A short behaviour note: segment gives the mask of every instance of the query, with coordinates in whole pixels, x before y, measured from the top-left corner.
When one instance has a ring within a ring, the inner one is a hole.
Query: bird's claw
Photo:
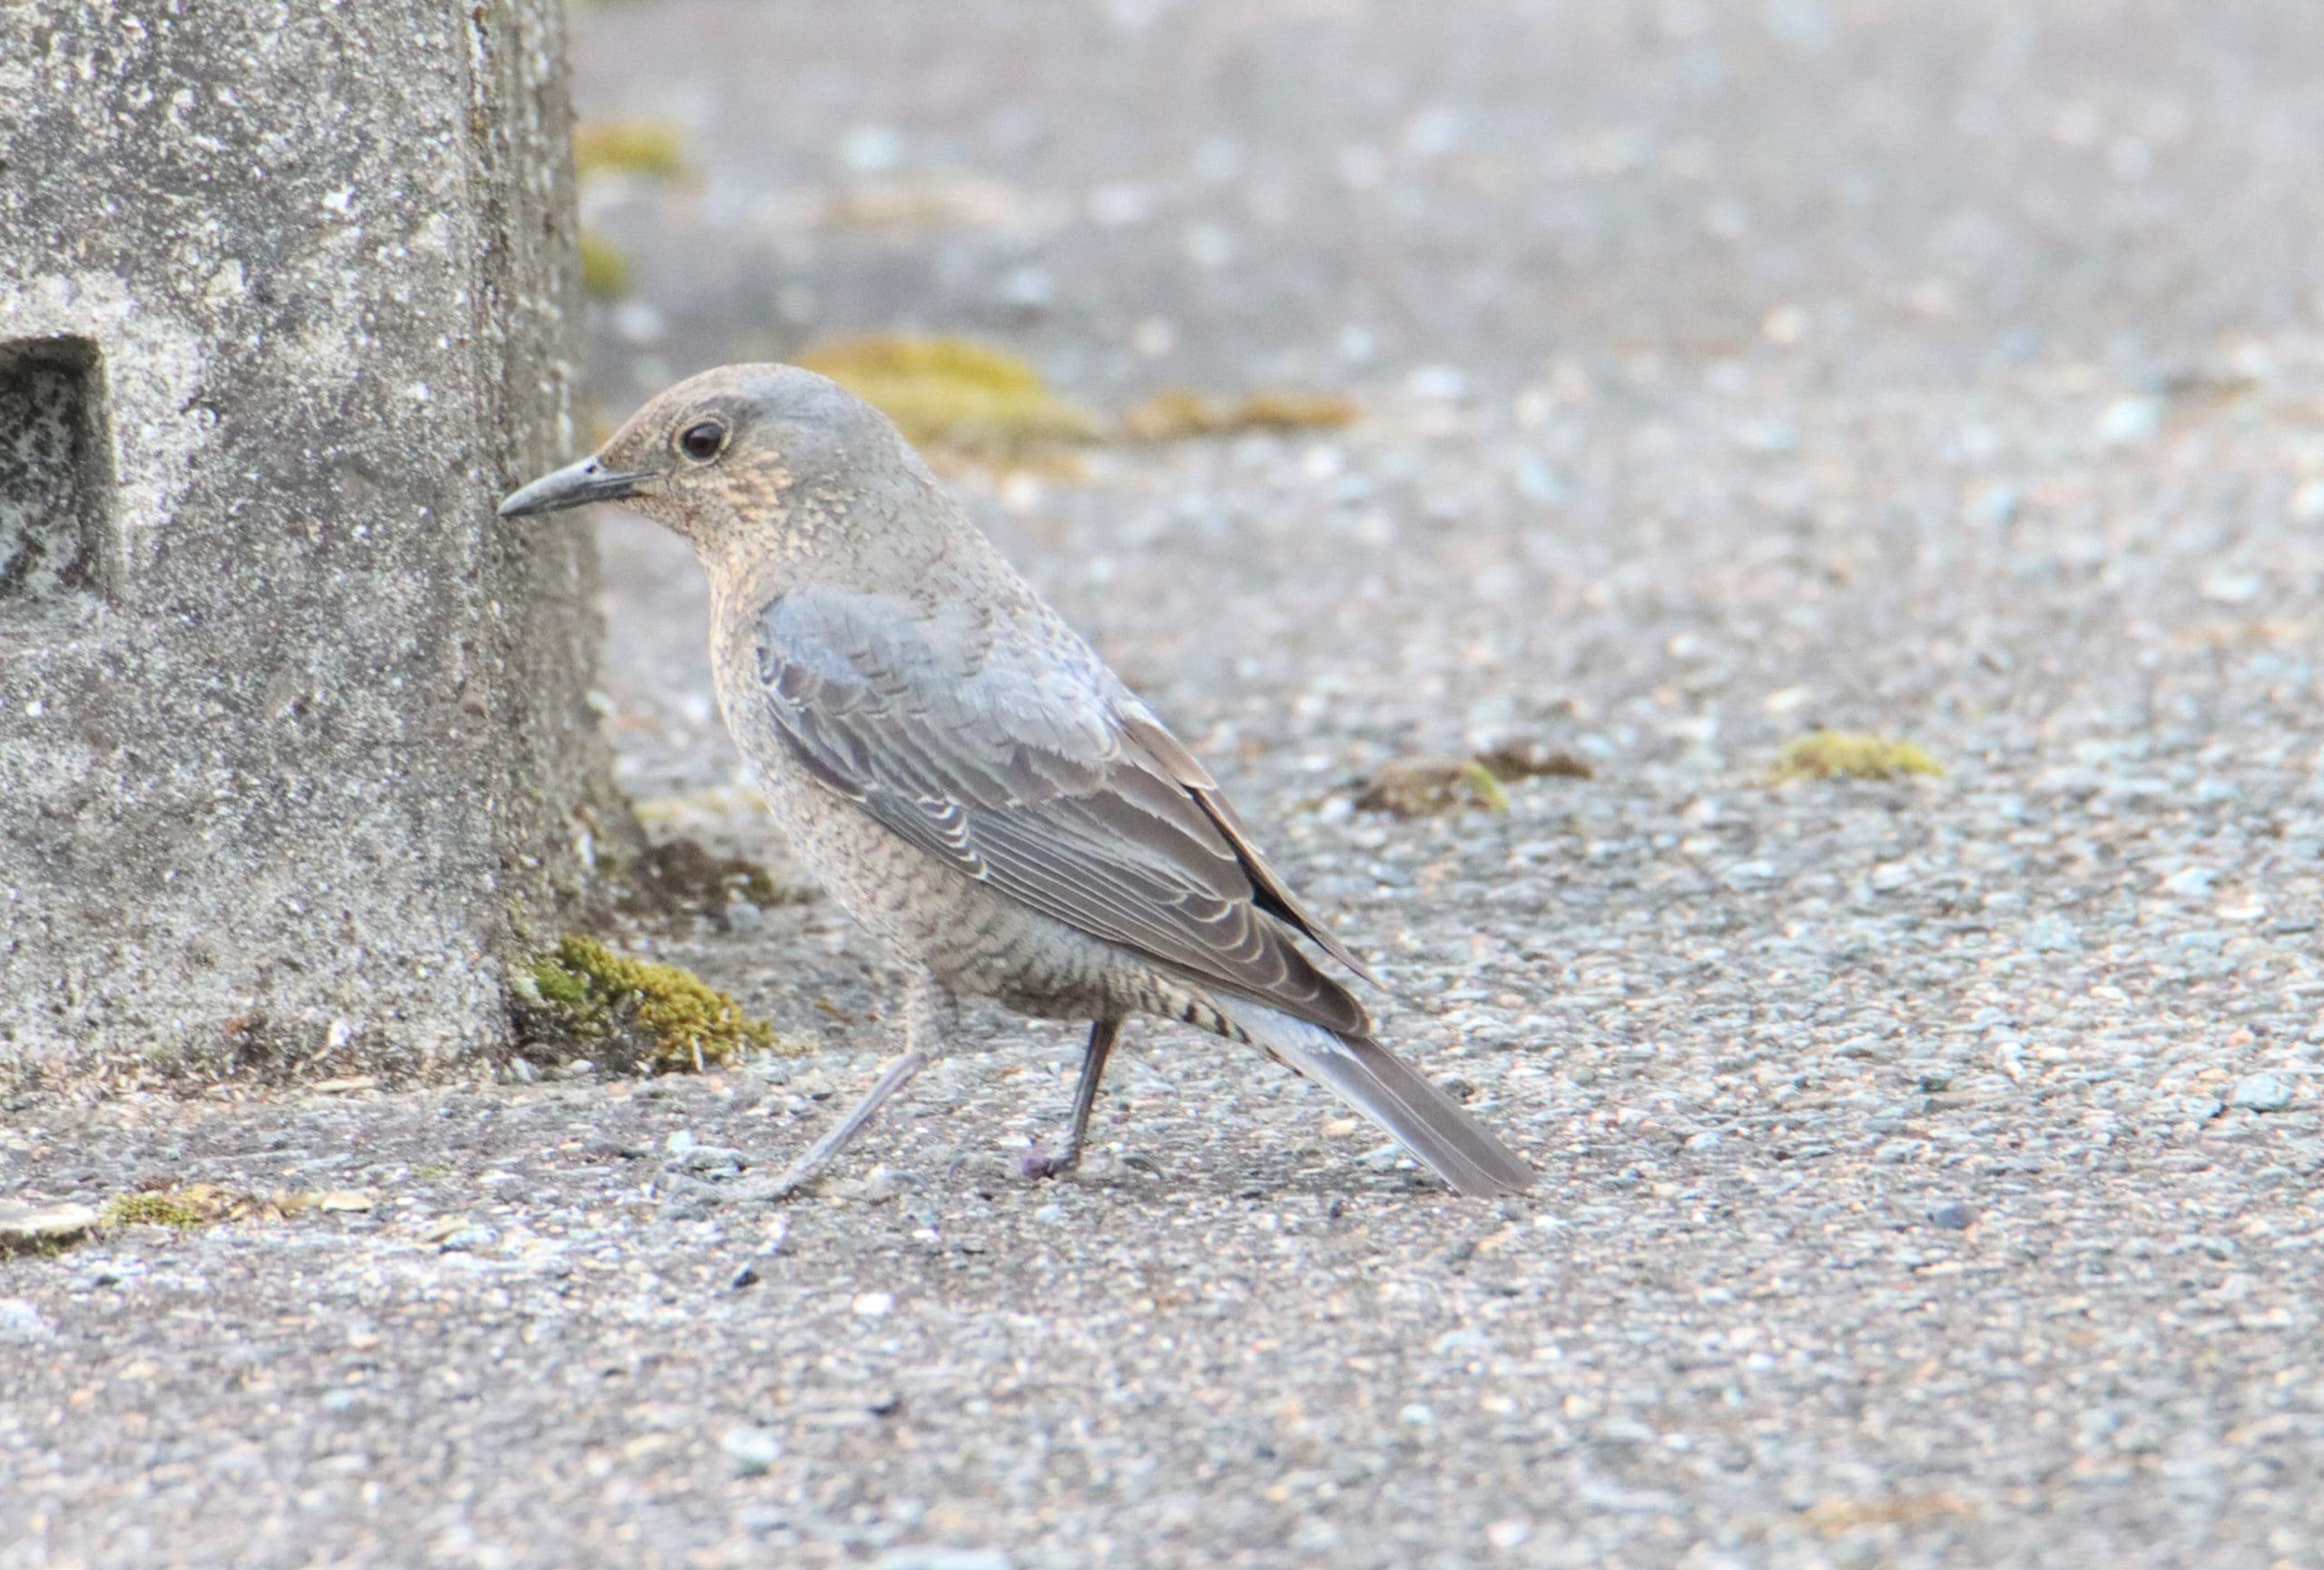
[[[1020,1153],[1018,1158],[1018,1165],[1020,1175],[1030,1181],[1058,1178],[1069,1170],[1076,1164],[1069,1155],[1053,1154],[1037,1146]]]

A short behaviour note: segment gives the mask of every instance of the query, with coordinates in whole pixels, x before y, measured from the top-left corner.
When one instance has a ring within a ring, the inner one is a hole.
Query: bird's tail
[[[1342,1034],[1249,1001],[1219,999],[1219,1006],[1261,1049],[1305,1077],[1315,1081],[1395,1139],[1462,1196],[1490,1197],[1531,1191],[1538,1174],[1445,1094],[1377,1042],[1362,1036]]]

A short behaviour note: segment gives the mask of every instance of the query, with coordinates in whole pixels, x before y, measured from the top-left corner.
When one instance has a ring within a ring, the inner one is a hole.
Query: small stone
[[[851,1304],[852,1312],[862,1318],[883,1318],[893,1310],[894,1304],[893,1294],[885,1291],[862,1292],[854,1297]]]
[[[2073,953],[2082,952],[2083,945],[2080,932],[2073,923],[2062,916],[2052,914],[2036,918],[2024,928],[2021,942],[2027,952]]]
[[[1399,1410],[1397,1417],[1398,1423],[1405,1427],[1426,1428],[1434,1427],[1435,1418],[1432,1408],[1424,1404],[1413,1403],[1405,1406]]]
[[[497,1234],[492,1228],[470,1225],[461,1227],[443,1237],[437,1246],[441,1252],[468,1252],[487,1248],[497,1240]]]
[[[0,1298],[0,1344],[25,1344],[48,1339],[55,1333],[34,1303],[23,1298]]]
[[[1728,868],[1721,879],[1729,888],[1740,891],[1769,886],[1777,880],[1778,871],[1774,863],[1766,861],[1755,861],[1738,864]]]
[[[846,133],[842,144],[842,157],[849,169],[862,173],[877,173],[894,169],[901,160],[903,146],[901,135],[891,127],[876,123],[865,123],[854,127]]]
[[[2111,447],[2123,447],[2140,444],[2152,439],[2159,432],[2163,409],[2162,400],[2152,396],[2117,399],[2101,414],[2097,429],[2101,440]]]
[[[2219,875],[2215,869],[2197,864],[2186,867],[2164,879],[2161,885],[2164,893],[2179,897],[2200,897],[2211,892]]]
[[[1000,1550],[917,1545],[891,1548],[878,1560],[879,1570],[1011,1570],[1011,1561]]]
[[[1468,378],[1459,370],[1447,365],[1433,364],[1416,368],[1406,378],[1406,388],[1414,398],[1432,402],[1458,402],[1466,398],[1469,389]]]
[[[2258,597],[2264,586],[2264,578],[2257,572],[2238,572],[2221,568],[2207,575],[2200,588],[2202,597],[2214,603],[2235,605],[2247,603]]]
[[[2178,1121],[2207,1122],[2221,1114],[2224,1109],[2222,1103],[2215,1098],[2200,1095],[2185,1095],[2175,1098],[2171,1103],[2171,1110]]]
[[[738,1424],[729,1428],[721,1443],[737,1476],[753,1476],[764,1474],[783,1453],[779,1437],[772,1430],[749,1424]]]
[[[1523,1545],[1532,1535],[1532,1523],[1517,1517],[1493,1521],[1484,1530],[1488,1545],[1496,1551],[1508,1552]]]
[[[74,1241],[95,1227],[101,1219],[95,1209],[77,1204],[26,1205],[0,1202],[0,1254],[15,1249],[58,1246]]]
[[[1975,1212],[1967,1206],[1957,1201],[1949,1201],[1932,1208],[1926,1217],[1932,1226],[1947,1230],[1965,1230],[1973,1225],[1976,1218]]]
[[[2260,1072],[2244,1077],[2234,1086],[2229,1102],[2236,1108],[2255,1112],[2270,1112],[2283,1110],[2293,1100],[2293,1085],[2287,1076],[2273,1072]]]
[[[1054,273],[1045,268],[1029,265],[1014,269],[1003,281],[1000,293],[1004,302],[1026,311],[1045,311],[1054,304],[1059,292]]]

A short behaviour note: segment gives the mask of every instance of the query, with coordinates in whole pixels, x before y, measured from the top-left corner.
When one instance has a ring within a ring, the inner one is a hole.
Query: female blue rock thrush
[[[827,380],[793,366],[742,364],[697,375],[649,401],[595,455],[508,496],[498,511],[511,518],[614,500],[631,507],[690,540],[711,578],[716,691],[727,726],[797,851],[827,890],[910,969],[904,1052],[849,1115],[761,1194],[780,1198],[805,1185],[945,1041],[956,997],[982,997],[1031,1016],[1093,1020],[1064,1151],[1028,1164],[1045,1175],[1077,1163],[1106,1059],[1126,1015],[1157,1013],[1256,1048],[1344,1100],[1467,1196],[1531,1189],[1533,1171],[1446,1096],[1372,1039],[1367,1012],[1293,941],[1300,935],[1368,981],[1370,973],[1306,910],[1256,848],[1212,777],[969,521],[886,417]]]

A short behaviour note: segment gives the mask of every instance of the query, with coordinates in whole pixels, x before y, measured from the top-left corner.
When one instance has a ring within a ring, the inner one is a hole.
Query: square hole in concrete
[[[102,358],[95,341],[75,337],[0,340],[0,617],[12,619],[79,597],[102,596],[107,588],[113,466]]]

